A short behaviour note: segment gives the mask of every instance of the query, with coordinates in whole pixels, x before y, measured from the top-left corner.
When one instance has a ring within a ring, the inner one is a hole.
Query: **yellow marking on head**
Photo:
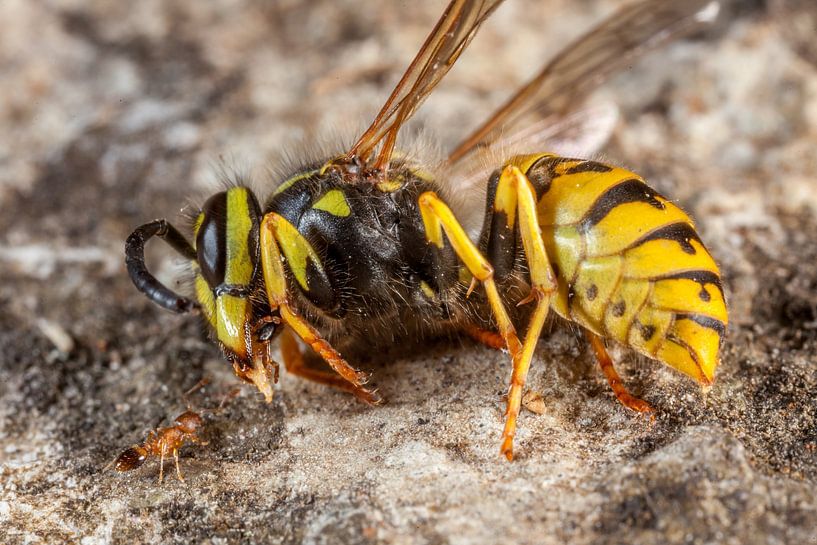
[[[434,299],[436,295],[436,294],[432,288],[425,281],[421,281],[420,283],[420,287],[425,296],[430,299]]]
[[[241,187],[236,187],[228,190],[227,195],[226,255],[225,283],[230,284],[246,285],[251,282],[254,269],[251,259],[250,250],[248,245],[249,235],[252,228],[252,221],[249,208],[249,198],[248,189]]]
[[[298,282],[304,290],[309,290],[307,275],[307,261],[310,260],[315,267],[323,273],[323,269],[320,258],[305,238],[298,232],[296,228],[281,216],[276,215],[272,218],[281,251],[286,259],[290,269]]]
[[[243,328],[248,314],[249,304],[247,299],[228,295],[222,295],[216,299],[216,328],[218,340],[238,356],[244,358],[248,355]]]
[[[322,210],[339,217],[348,217],[351,213],[350,208],[345,196],[341,190],[337,189],[332,189],[324,194],[324,195],[313,204],[314,209]]]
[[[224,281],[227,285],[248,286],[252,281],[254,270],[249,243],[249,235],[253,228],[252,213],[250,209],[250,195],[247,189],[242,187],[233,187],[226,191],[225,259],[226,263]],[[247,298],[224,295],[216,297],[201,275],[197,273],[195,286],[198,299],[210,324],[215,328],[218,340],[228,349],[240,358],[248,357],[245,335],[245,328],[250,315],[250,305]],[[199,228],[203,215],[197,221]]]
[[[195,281],[195,290],[197,299],[208,322],[213,328],[216,328],[215,303],[213,293],[209,285],[202,275],[196,272]]]
[[[192,243],[195,250],[195,247],[198,234],[205,217],[204,212],[200,212],[197,216],[194,222],[193,228],[193,232]]]

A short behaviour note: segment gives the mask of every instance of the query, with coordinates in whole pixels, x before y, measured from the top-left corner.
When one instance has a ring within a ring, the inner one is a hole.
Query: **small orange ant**
[[[119,472],[125,472],[133,470],[141,466],[150,456],[159,456],[160,462],[159,483],[163,482],[164,459],[171,453],[174,459],[178,481],[184,482],[179,465],[179,450],[185,443],[189,442],[201,445],[208,445],[198,435],[205,423],[202,415],[209,411],[193,412],[188,405],[188,410],[177,416],[172,426],[159,428],[150,432],[144,442],[132,446],[121,453],[112,464],[115,470]],[[193,392],[201,388],[210,381],[202,379],[198,384],[185,393],[185,398]],[[219,405],[217,410],[223,408],[225,402],[237,394],[239,390],[235,389],[226,395]]]
[[[204,420],[199,414],[192,411],[185,411],[176,418],[173,426],[161,428],[150,432],[143,443],[132,446],[121,453],[114,462],[114,469],[119,472],[131,471],[139,467],[151,456],[160,456],[160,463],[159,482],[163,482],[163,469],[165,457],[169,454],[173,454],[178,480],[184,482],[179,465],[179,449],[188,441],[203,445],[207,445],[197,435],[199,430],[204,424]]]

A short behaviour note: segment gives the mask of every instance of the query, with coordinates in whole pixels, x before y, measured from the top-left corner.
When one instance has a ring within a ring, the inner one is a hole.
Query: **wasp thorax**
[[[198,268],[196,276],[196,292],[198,300],[208,320],[215,330],[219,341],[234,354],[240,357],[247,356],[246,337],[247,325],[251,316],[249,297],[258,267],[259,255],[259,229],[261,212],[256,198],[246,187],[233,187],[208,199],[196,220],[194,228],[196,257]]]

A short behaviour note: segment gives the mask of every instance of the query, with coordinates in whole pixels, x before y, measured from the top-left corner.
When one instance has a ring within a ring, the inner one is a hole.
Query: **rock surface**
[[[498,543],[817,543],[817,60],[809,27],[817,17],[809,1],[739,1],[726,25],[655,53],[603,87],[597,95],[620,105],[621,118],[601,158],[634,169],[695,215],[703,238],[721,262],[731,308],[731,323],[716,384],[705,397],[691,381],[622,349],[613,351],[626,382],[658,410],[653,424],[618,405],[576,331],[561,323],[540,343],[529,382],[535,412],[523,411],[514,464],[499,459],[498,445],[509,366],[504,355],[463,340],[404,351],[370,367],[388,405],[373,410],[344,395],[284,375],[271,406],[247,389],[207,420],[206,446],[185,447],[181,461],[185,484],[170,476],[160,486],[156,461],[122,476],[104,468],[120,451],[184,410],[183,393],[206,375],[213,382],[188,398],[194,408],[213,408],[236,381],[195,318],[173,316],[156,308],[134,290],[122,266],[122,242],[134,226],[153,217],[175,218],[185,202],[200,202],[213,189],[219,158],[266,186],[265,165],[275,165],[333,127],[351,135],[371,118],[441,10],[443,2],[389,3],[355,1],[147,0],[132,5],[114,0],[29,2],[0,2],[0,149],[0,543]],[[417,117],[446,149],[482,119],[553,52],[620,4],[613,0],[508,0]],[[156,244],[150,261],[168,283],[181,276],[174,257]]]

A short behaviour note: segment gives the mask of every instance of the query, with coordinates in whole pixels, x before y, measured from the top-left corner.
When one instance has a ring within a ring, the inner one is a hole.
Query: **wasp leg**
[[[323,358],[329,366],[345,380],[356,388],[366,392],[368,396],[361,398],[372,404],[378,404],[383,401],[375,392],[361,387],[368,379],[368,374],[354,368],[325,340],[321,337],[318,331],[302,318],[288,302],[285,273],[283,267],[279,245],[280,229],[286,229],[289,236],[300,237],[295,229],[282,217],[274,213],[269,213],[263,219],[260,230],[261,264],[270,305],[278,308],[282,319],[297,335]],[[300,243],[301,239],[294,239],[295,244]]]
[[[535,348],[548,313],[552,294],[556,291],[557,283],[549,261],[542,237],[536,209],[537,200],[535,191],[529,180],[517,166],[510,164],[501,172],[494,199],[493,212],[506,220],[508,229],[513,233],[515,218],[518,212],[519,231],[528,265],[531,282],[531,294],[524,302],[534,301],[536,306],[531,316],[520,357],[515,360],[508,395],[505,426],[502,437],[501,452],[508,460],[513,460],[513,440],[515,435],[517,419],[520,411],[523,391]]]
[[[522,391],[538,339],[549,309],[550,297],[556,288],[556,282],[548,260],[537,218],[535,192],[524,174],[516,166],[510,165],[501,173],[494,205],[495,213],[503,212],[509,227],[513,230],[517,209],[519,214],[520,232],[530,269],[532,288],[531,299],[536,301],[536,307],[532,314],[524,345],[520,345],[518,338],[496,289],[493,268],[468,238],[451,211],[434,193],[428,192],[421,195],[419,202],[428,240],[441,249],[443,243],[442,234],[444,230],[457,254],[475,278],[484,284],[493,313],[512,358],[513,369],[506,413],[506,422],[502,438],[501,452],[510,461],[513,457],[513,440],[521,404]]]
[[[281,353],[285,367],[290,374],[354,394],[358,398],[370,404],[377,404],[383,401],[376,393],[352,384],[337,374],[309,368],[305,363],[300,349],[294,336],[286,327],[281,333],[280,340]]]
[[[597,335],[585,329],[585,333],[594,351],[597,359],[609,383],[611,388],[619,401],[626,407],[632,410],[643,413],[653,413],[653,408],[645,401],[630,394],[625,387],[620,377],[614,368],[612,360],[607,352],[602,339]]]
[[[419,198],[419,205],[425,229],[427,240],[439,248],[443,248],[443,229],[455,252],[476,280],[483,283],[493,315],[497,322],[500,334],[504,340],[505,344],[514,360],[520,355],[521,347],[516,332],[497,290],[494,278],[494,269],[471,241],[449,207],[433,192],[425,192]]]
[[[495,350],[500,350],[505,348],[505,343],[503,338],[499,333],[483,329],[472,324],[465,324],[461,327],[461,331],[477,342]]]

